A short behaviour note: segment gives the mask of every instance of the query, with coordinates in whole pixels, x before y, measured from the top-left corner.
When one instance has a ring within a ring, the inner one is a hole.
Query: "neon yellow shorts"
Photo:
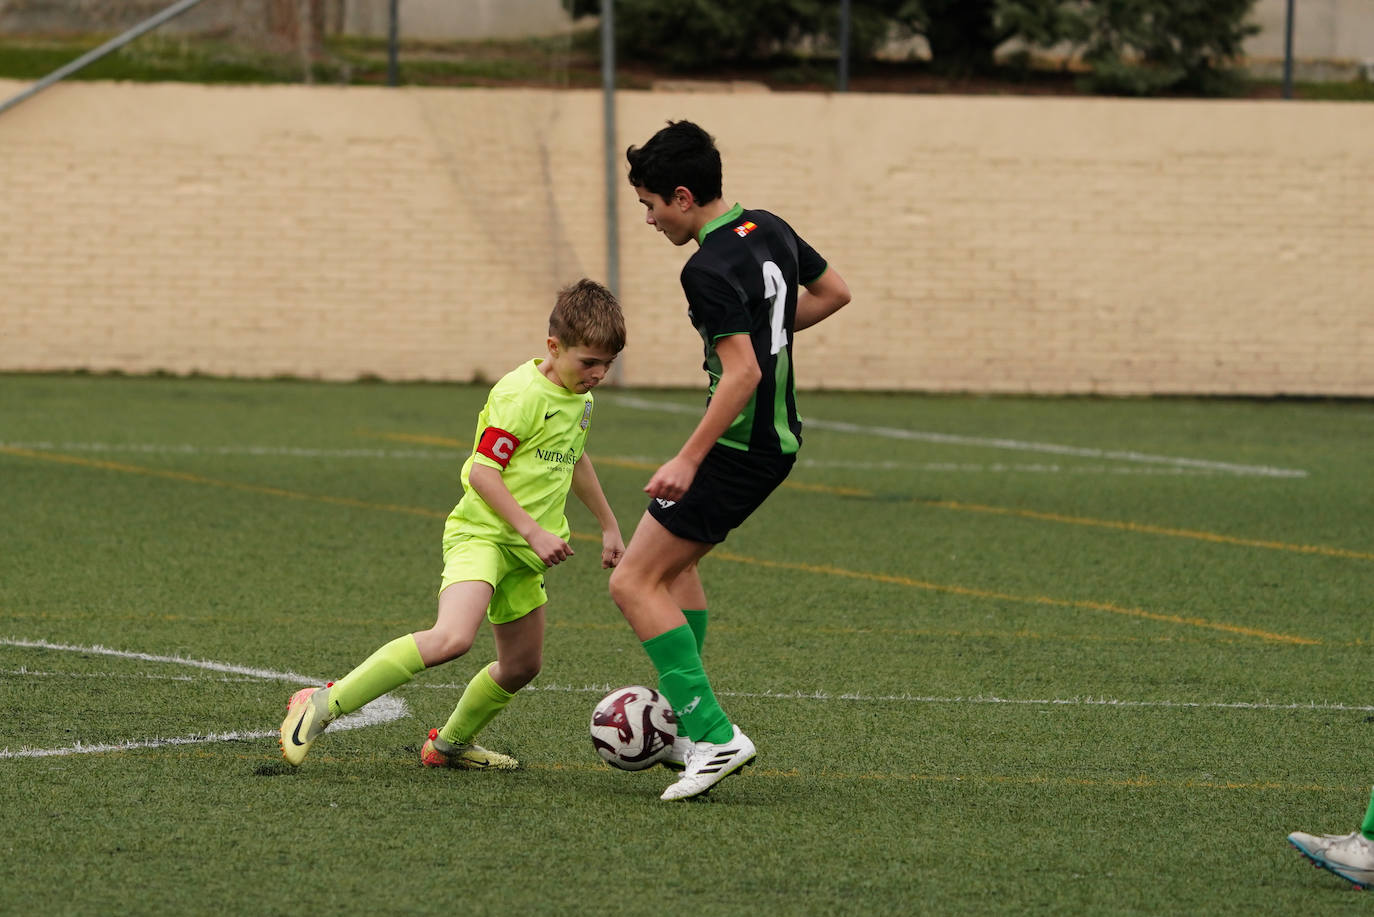
[[[543,571],[532,568],[531,561],[542,564],[532,551],[493,543],[470,535],[446,533],[443,543],[444,568],[439,593],[456,582],[481,581],[490,584],[494,592],[487,611],[487,619],[494,624],[510,623],[547,603]]]

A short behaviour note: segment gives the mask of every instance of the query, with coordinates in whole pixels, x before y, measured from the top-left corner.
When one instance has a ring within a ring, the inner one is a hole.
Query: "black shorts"
[[[675,502],[651,499],[648,512],[672,534],[684,539],[701,543],[717,544],[724,541],[729,532],[744,522],[787,477],[795,462],[796,454],[784,455],[751,453],[716,444],[699,467],[688,491],[681,500]]]

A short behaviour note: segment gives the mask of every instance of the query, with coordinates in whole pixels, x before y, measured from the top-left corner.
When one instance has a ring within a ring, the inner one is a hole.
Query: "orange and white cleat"
[[[438,729],[431,729],[427,739],[420,750],[420,759],[423,766],[437,768],[514,770],[519,767],[518,761],[513,757],[485,749],[481,746],[469,743],[449,743],[440,737]]]

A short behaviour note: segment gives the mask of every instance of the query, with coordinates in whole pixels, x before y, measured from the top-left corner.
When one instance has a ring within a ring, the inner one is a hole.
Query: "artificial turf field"
[[[275,736],[287,696],[299,686],[340,676],[388,639],[432,624],[442,522],[459,495],[458,475],[486,389],[462,386],[6,375],[0,377],[0,701],[0,911],[8,913],[273,914],[1234,914],[1353,913],[1374,905],[1286,847],[1288,831],[1349,832],[1359,823],[1374,779],[1374,688],[1368,680],[1374,571],[1374,405],[1364,402],[979,397],[802,393],[807,442],[789,483],[702,565],[714,617],[704,656],[722,704],[760,746],[757,764],[697,803],[660,803],[669,772],[619,773],[599,763],[586,736],[590,708],[610,687],[653,681],[648,661],[607,596],[591,515],[570,501],[577,556],[552,572],[544,672],[481,737],[524,763],[517,773],[433,772],[416,761],[426,730],[443,722],[471,673],[494,657],[488,632],[467,657],[422,674],[343,729],[330,728],[298,771],[281,764]],[[700,392],[601,390],[589,450],[627,539],[643,509],[642,485],[700,416]]]

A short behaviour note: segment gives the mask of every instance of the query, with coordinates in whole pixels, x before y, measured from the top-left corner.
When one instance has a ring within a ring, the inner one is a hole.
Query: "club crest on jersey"
[[[580,428],[585,431],[589,427],[592,411],[592,403],[589,401],[584,403],[584,410],[582,418],[580,422]]]
[[[751,221],[745,221],[745,222],[735,227],[733,231],[740,237],[742,238],[746,236],[757,228],[756,224]]]

